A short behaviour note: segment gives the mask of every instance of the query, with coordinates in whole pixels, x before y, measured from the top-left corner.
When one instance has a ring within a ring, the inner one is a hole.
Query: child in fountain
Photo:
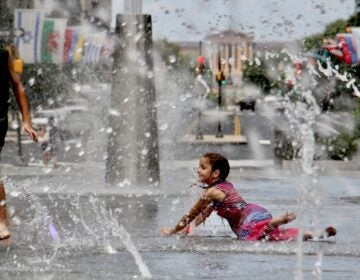
[[[191,222],[195,219],[195,226],[200,225],[215,210],[219,216],[226,219],[234,233],[242,240],[252,241],[261,240],[275,241],[292,240],[297,238],[299,234],[299,228],[284,228],[279,226],[292,222],[296,217],[293,212],[287,212],[282,216],[273,218],[270,212],[266,209],[259,205],[251,203],[247,203],[236,191],[234,187],[230,182],[226,181],[230,168],[228,160],[222,155],[215,153],[207,153],[200,158],[198,173],[200,182],[206,184],[205,190],[202,196],[186,215],[182,217],[175,227],[165,227],[161,229],[161,233],[166,236],[187,231]],[[330,226],[326,228],[323,236],[329,237],[336,235],[336,229]],[[314,239],[314,234],[309,231],[304,231],[303,240]]]

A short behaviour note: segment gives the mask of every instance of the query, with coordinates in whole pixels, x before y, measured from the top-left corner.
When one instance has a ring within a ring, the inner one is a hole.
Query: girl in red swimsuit
[[[228,160],[222,155],[215,153],[207,153],[200,158],[198,171],[199,181],[207,185],[203,195],[187,214],[182,217],[175,227],[165,227],[160,230],[163,235],[170,235],[178,233],[186,232],[191,222],[194,220],[196,226],[200,224],[214,211],[220,216],[227,220],[234,233],[242,240],[254,241],[258,240],[279,241],[296,239],[299,234],[299,229],[295,228],[284,228],[279,226],[293,221],[296,217],[293,212],[288,212],[282,216],[274,218],[268,210],[259,205],[246,202],[236,191],[234,187],[230,182],[226,181],[230,168]],[[328,237],[336,235],[336,230],[333,226],[325,229],[324,235]],[[314,238],[314,234],[309,231],[304,231],[303,240]]]

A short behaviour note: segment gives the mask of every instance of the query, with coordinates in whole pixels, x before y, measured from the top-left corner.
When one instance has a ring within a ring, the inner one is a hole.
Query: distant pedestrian
[[[296,217],[294,213],[290,211],[279,217],[273,217],[268,210],[261,206],[253,203],[248,203],[240,196],[231,183],[226,180],[229,173],[230,168],[228,160],[222,155],[214,153],[209,153],[202,156],[199,163],[198,174],[200,182],[205,184],[203,195],[187,214],[182,217],[175,227],[166,227],[161,229],[162,235],[170,235],[174,234],[187,233],[191,230],[190,226],[192,221],[195,221],[195,226],[199,225],[205,221],[208,216],[215,210],[219,216],[227,220],[232,230],[241,240],[254,241],[258,240],[273,241],[291,240],[299,237],[299,228],[284,228],[280,226],[293,221]],[[330,226],[324,230],[323,237],[335,236],[336,232],[336,228]],[[305,231],[302,238],[307,240],[315,237],[313,232]]]
[[[29,108],[24,88],[21,82],[18,74],[14,71],[13,57],[9,47],[4,46],[0,46],[0,153],[3,146],[8,127],[8,120],[7,116],[8,114],[9,86],[11,85],[22,116],[22,129],[37,143],[37,134],[32,126]],[[6,205],[5,189],[2,180],[0,180],[0,240],[7,239],[11,236],[7,214]]]
[[[47,128],[43,128],[43,133],[42,131],[43,138],[43,142],[41,143],[43,154],[43,160],[46,167],[50,161],[53,161],[53,167],[56,168],[58,167],[58,156],[60,140],[60,135],[59,130],[55,123],[54,117],[51,116],[49,119],[49,127]]]
[[[46,164],[48,161],[46,157],[46,152],[48,148],[49,142],[49,131],[46,126],[42,126],[40,130],[38,132],[38,141],[41,146],[42,156],[43,161],[44,165],[46,161]]]

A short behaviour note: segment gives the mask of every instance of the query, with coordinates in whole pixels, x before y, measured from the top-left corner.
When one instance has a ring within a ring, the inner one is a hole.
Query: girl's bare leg
[[[307,241],[307,240],[315,238],[314,237],[314,233],[310,231],[304,231],[303,236],[303,241]]]
[[[296,215],[292,212],[288,211],[285,215],[278,217],[273,218],[270,222],[269,225],[269,229],[278,227],[281,225],[286,224],[296,219]],[[325,229],[325,231],[318,237],[321,238],[335,236],[337,232],[336,228],[330,226]],[[303,236],[303,240],[306,241],[315,237],[314,233],[310,231],[304,231]]]
[[[281,225],[286,224],[296,219],[296,215],[292,212],[291,211],[287,211],[285,215],[278,217],[276,217],[271,220],[269,224],[270,227],[275,228],[279,227]]]
[[[323,233],[318,236],[318,238],[324,238],[328,237],[335,236],[337,232],[336,228],[332,226],[330,226],[326,228]],[[315,234],[313,232],[309,231],[304,231],[303,240],[306,241],[315,237]]]

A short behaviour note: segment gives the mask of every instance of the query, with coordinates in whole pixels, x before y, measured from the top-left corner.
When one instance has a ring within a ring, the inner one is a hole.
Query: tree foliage
[[[188,56],[181,53],[181,48],[178,44],[171,42],[170,42],[165,39],[166,40],[162,40],[155,43],[155,47],[156,49],[159,53],[164,63],[168,66],[169,66],[169,69],[178,70],[184,70],[193,71],[194,65],[194,63],[191,63],[191,58]]]
[[[260,88],[266,93],[270,92],[271,86],[271,82],[267,75],[265,71],[264,65],[264,61],[265,60],[261,59],[261,63],[258,64],[253,61],[247,61],[245,64],[245,68],[243,74],[243,80],[246,82],[250,82],[256,85]]]
[[[330,23],[326,26],[324,31],[325,32],[316,34],[306,37],[304,41],[304,45],[305,49],[310,50],[312,50],[320,48],[323,44],[323,39],[329,39],[333,38],[339,33],[343,33],[347,32],[347,27],[356,26],[360,26],[360,15],[358,14],[354,14],[347,20],[340,19]]]
[[[340,19],[339,19],[327,25],[324,32],[323,36],[327,38],[332,38],[336,36],[336,34],[346,32],[346,28],[348,27],[348,23],[346,20]]]
[[[9,29],[13,19],[13,15],[8,7],[7,8],[6,1],[0,0],[0,30],[5,30]]]

